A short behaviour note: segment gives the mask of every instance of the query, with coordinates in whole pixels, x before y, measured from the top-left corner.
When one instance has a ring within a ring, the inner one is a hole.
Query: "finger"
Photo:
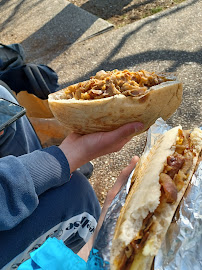
[[[124,184],[126,184],[127,181],[132,171],[135,167],[137,162],[138,162],[139,158],[138,156],[134,156],[131,160],[129,165],[123,169],[121,173],[117,179],[114,185],[109,192],[107,197],[107,203],[111,203],[111,202]]]
[[[98,145],[101,145],[106,147],[109,146],[109,152],[116,152],[120,150],[127,142],[131,140],[133,136],[139,132],[143,131],[144,126],[143,125],[142,123],[138,122],[134,122],[125,125],[113,131],[107,132],[103,132],[97,133],[97,141],[99,142]]]
[[[116,130],[112,131],[114,132],[113,136],[118,136],[120,138],[124,138],[131,137],[131,135],[132,135],[139,132],[143,130],[144,126],[143,123],[139,122],[132,122],[134,123],[129,123],[125,125],[124,125]]]
[[[143,124],[139,122],[134,122],[125,125],[113,131],[107,132],[99,132],[95,134],[89,134],[82,136],[78,134],[74,133],[70,134],[68,141],[75,141],[80,138],[80,143],[79,145],[83,147],[86,145],[86,147],[87,147],[96,141],[97,148],[96,148],[99,153],[99,157],[107,153],[116,152],[120,150],[134,135],[135,133],[140,132],[143,128]],[[98,157],[96,156],[94,152],[90,159],[92,159]]]
[[[139,158],[138,156],[134,156],[131,160],[128,166],[123,169],[117,180],[119,182],[120,182],[121,187],[128,179],[128,178],[130,175],[132,171],[135,167],[137,162],[138,162]]]

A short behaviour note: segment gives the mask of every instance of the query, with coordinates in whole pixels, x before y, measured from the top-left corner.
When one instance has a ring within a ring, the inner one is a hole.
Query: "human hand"
[[[1,132],[0,130],[0,136],[4,134],[4,133],[3,129]]]
[[[72,172],[86,163],[96,158],[110,153],[119,151],[133,136],[134,134],[143,130],[143,124],[138,122],[134,122],[125,125],[113,131],[107,132],[99,132],[91,134],[84,135],[80,135],[75,133],[73,133],[66,137],[59,147],[65,155],[69,163],[70,168],[70,172]]]
[[[78,253],[78,255],[86,261],[87,261],[88,257],[93,246],[93,244],[102,225],[106,214],[109,207],[113,200],[124,184],[126,184],[127,181],[131,173],[139,159],[139,157],[135,156],[131,159],[131,160],[130,164],[122,170],[121,174],[120,174],[112,188],[109,191],[105,200],[98,222],[96,229],[92,237],[91,238]]]

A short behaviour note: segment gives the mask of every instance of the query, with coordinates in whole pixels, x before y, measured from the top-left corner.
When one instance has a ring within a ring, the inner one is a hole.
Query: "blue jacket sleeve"
[[[48,189],[62,185],[70,179],[70,173],[68,161],[62,151],[57,146],[52,146],[42,150],[37,150],[31,153],[19,157],[9,156],[0,159],[0,204],[1,208],[0,215],[0,231],[8,230],[14,227],[31,214],[36,208],[38,204],[38,196],[48,190]]]

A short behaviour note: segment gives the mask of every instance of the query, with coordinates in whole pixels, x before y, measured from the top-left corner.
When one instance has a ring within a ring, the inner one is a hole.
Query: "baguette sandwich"
[[[70,86],[54,93],[50,94],[48,98],[49,106],[54,116],[58,120],[69,130],[81,134],[86,134],[101,131],[111,131],[125,124],[135,121],[144,123],[144,129],[142,132],[146,130],[160,117],[166,120],[174,113],[181,103],[182,95],[182,83],[178,81],[175,77],[169,77],[164,74],[158,74],[143,70],[135,72],[115,70],[106,72],[102,70],[88,80]]]
[[[110,262],[111,270],[151,270],[154,258],[161,246],[163,240],[177,208],[180,202],[183,197],[197,165],[202,147],[202,131],[196,127],[192,132],[182,130],[181,125],[166,132],[154,145],[146,157],[142,156],[136,167],[132,177],[131,186],[124,205],[121,210],[116,226],[110,256]]]

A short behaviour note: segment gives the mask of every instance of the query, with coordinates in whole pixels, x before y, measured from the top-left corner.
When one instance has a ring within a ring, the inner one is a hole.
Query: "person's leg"
[[[0,232],[0,248],[1,252],[0,261],[0,270],[8,262],[9,269],[13,269],[23,261],[29,257],[29,253],[38,247],[49,237],[56,237],[63,240],[67,246],[75,252],[78,252],[82,246],[86,243],[94,231],[100,214],[100,206],[96,196],[91,186],[86,178],[80,173],[76,171],[72,176],[70,181],[62,186],[50,190],[39,197],[39,205],[32,215],[23,221],[16,227],[12,230]]]
[[[0,137],[0,157],[3,157],[8,155],[12,155],[17,156],[31,152],[38,149],[41,149],[41,145],[39,140],[32,126],[26,116],[23,116],[4,130],[4,134]],[[7,86],[4,83],[0,83],[0,97],[4,98],[15,103],[17,103],[17,101],[13,95],[11,89],[9,92],[9,88],[3,86]]]

